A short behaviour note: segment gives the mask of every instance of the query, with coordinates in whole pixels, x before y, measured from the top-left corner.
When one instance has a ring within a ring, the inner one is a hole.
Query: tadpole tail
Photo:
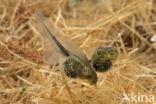
[[[70,56],[70,52],[62,45],[50,31],[44,22],[44,16],[42,16],[42,14],[37,11],[36,10],[35,15],[38,21],[41,25],[41,26],[43,29],[43,30],[47,35],[50,40],[50,41],[54,41],[54,42],[58,47],[61,53],[66,56]]]

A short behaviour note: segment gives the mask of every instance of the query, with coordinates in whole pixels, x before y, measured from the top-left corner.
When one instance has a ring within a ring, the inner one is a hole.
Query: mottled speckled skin
[[[64,64],[64,69],[65,73],[68,77],[75,78],[79,76],[80,74],[80,70],[82,70],[85,66],[79,61],[72,57],[68,57],[63,64]]]
[[[65,74],[69,77],[74,78],[80,77],[81,78],[90,78],[93,77],[89,75],[92,75],[90,73],[90,69],[86,67],[87,66],[76,57],[69,56],[71,57],[67,57],[64,63],[63,62]]]
[[[102,47],[98,48],[93,54],[92,57],[91,62],[96,71],[103,72],[109,70],[112,66],[112,61],[116,59],[117,58],[119,54],[117,49],[113,47]]]

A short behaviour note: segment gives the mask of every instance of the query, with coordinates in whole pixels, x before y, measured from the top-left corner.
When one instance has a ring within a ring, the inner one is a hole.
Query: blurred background
[[[132,104],[136,103],[149,104],[156,103],[156,49],[156,7],[155,9],[156,3],[154,0],[0,0],[0,104]],[[59,72],[53,71],[56,67],[51,65],[45,61],[45,56],[47,49],[44,44],[44,40],[40,32],[39,25],[36,20],[34,13],[36,10],[40,12],[51,21],[53,21],[58,28],[65,33],[66,36],[79,46],[80,46],[88,58],[90,59],[94,51],[99,47],[116,46],[119,52],[119,56],[117,60],[113,62],[113,67],[108,72],[102,73],[98,73],[98,81],[96,86],[89,85],[78,79],[64,78],[67,80],[62,80],[62,76]],[[150,94],[155,100],[151,102],[145,100],[138,102],[131,100],[130,101],[122,100],[124,94],[131,95],[132,93],[138,96],[145,95],[149,98]]]

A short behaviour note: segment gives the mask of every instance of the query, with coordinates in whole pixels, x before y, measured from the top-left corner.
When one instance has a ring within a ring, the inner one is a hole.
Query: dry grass
[[[120,99],[123,97],[122,93],[130,94],[132,93],[146,95],[153,95],[155,98],[154,104],[156,103],[156,57],[155,51],[156,45],[148,40],[155,34],[156,26],[156,2],[152,0],[99,0],[100,4],[96,1],[93,3],[89,3],[90,0],[72,7],[68,6],[67,0],[37,0],[0,0],[0,104],[125,104],[136,103],[123,101]],[[96,86],[89,86],[79,80],[66,78],[59,73],[53,71],[54,67],[51,69],[49,64],[44,61],[44,52],[45,50],[42,37],[35,18],[34,13],[35,10],[39,10],[50,19],[54,20],[58,27],[65,32],[67,36],[82,48],[86,55],[90,58],[93,52],[97,47],[113,45],[117,46],[120,53],[119,58],[115,61],[112,69],[105,73],[98,73],[98,82]],[[151,104],[153,103],[141,102],[141,104]]]

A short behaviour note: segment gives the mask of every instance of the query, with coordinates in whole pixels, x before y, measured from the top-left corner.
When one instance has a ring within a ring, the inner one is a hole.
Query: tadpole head
[[[80,71],[83,67],[83,66],[80,62],[75,59],[75,58],[70,57],[66,59],[64,63],[64,70],[65,74],[69,77],[74,78],[78,77],[80,73]]]
[[[113,47],[102,47],[98,48],[93,54],[92,57],[91,62],[96,71],[104,72],[108,70],[112,67],[112,61],[116,59],[117,58],[119,54],[117,49]]]
[[[74,57],[69,57],[65,60],[64,65],[64,71],[67,76],[72,78],[76,78],[78,77],[82,79],[86,80],[91,84],[96,84],[97,80],[97,76],[95,72],[94,74],[91,70],[95,70],[93,69],[89,69],[93,67],[87,67],[87,65],[86,65],[81,61],[78,59]]]
[[[95,60],[93,63],[93,67],[97,70],[95,71],[101,72],[105,72],[109,70],[112,66],[112,62],[109,60],[102,61],[98,60]]]

